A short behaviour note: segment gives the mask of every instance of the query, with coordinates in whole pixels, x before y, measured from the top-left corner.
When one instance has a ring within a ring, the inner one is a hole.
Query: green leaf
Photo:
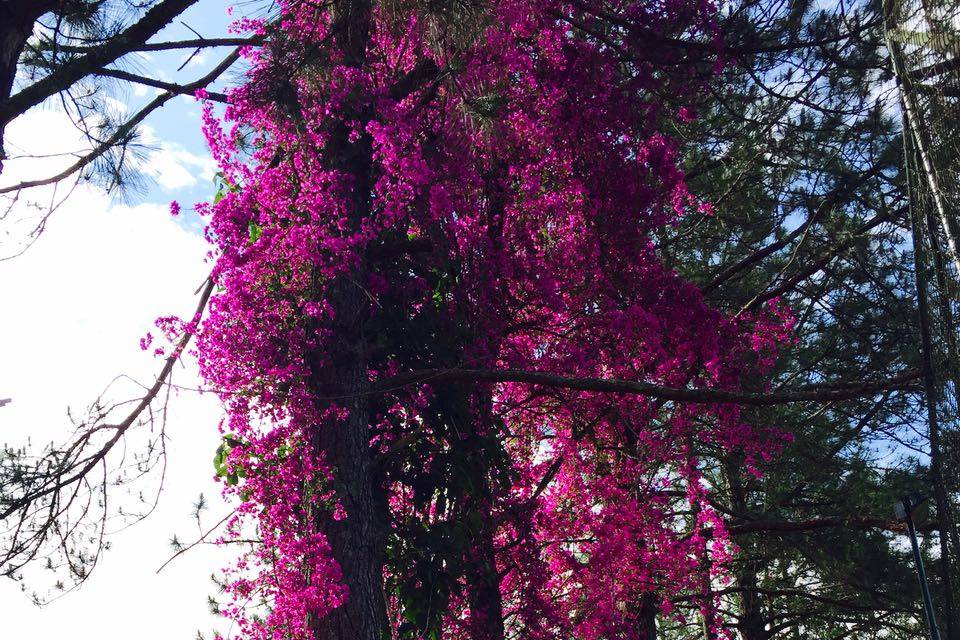
[[[262,235],[263,231],[262,227],[256,223],[251,220],[248,225],[249,237],[249,243],[252,244],[256,243]]]
[[[246,473],[243,467],[238,466],[231,470],[228,466],[228,457],[232,448],[241,442],[232,436],[226,435],[222,443],[218,446],[213,460],[216,476],[224,478],[228,485],[234,485],[238,484],[240,478],[246,477]]]

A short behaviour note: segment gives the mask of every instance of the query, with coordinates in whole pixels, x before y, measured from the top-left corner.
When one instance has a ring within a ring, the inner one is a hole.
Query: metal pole
[[[908,495],[902,499],[906,522],[910,538],[920,584],[927,621],[931,640],[941,640],[937,626],[931,597],[917,539],[916,532],[912,516],[912,508],[917,506],[911,503],[911,499]]]

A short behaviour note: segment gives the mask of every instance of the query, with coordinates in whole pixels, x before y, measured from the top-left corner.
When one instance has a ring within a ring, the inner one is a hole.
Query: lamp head
[[[905,520],[908,513],[912,514],[916,509],[929,499],[929,496],[918,493],[912,493],[904,496],[894,504],[894,514],[898,520]]]

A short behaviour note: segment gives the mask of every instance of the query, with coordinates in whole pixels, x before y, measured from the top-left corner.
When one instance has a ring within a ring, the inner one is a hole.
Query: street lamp
[[[924,607],[931,640],[940,640],[930,593],[917,539],[915,526],[913,520],[913,512],[929,498],[920,494],[909,494],[901,498],[894,506],[895,516],[900,520],[905,520],[910,538],[922,594]]]

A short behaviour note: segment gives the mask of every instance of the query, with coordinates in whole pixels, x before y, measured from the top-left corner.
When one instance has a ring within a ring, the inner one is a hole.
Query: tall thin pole
[[[936,622],[934,610],[923,563],[919,547],[912,515],[912,508],[916,506],[912,502],[910,496],[905,496],[902,501],[908,531],[910,538],[922,594],[924,607],[931,640],[941,640]]]

